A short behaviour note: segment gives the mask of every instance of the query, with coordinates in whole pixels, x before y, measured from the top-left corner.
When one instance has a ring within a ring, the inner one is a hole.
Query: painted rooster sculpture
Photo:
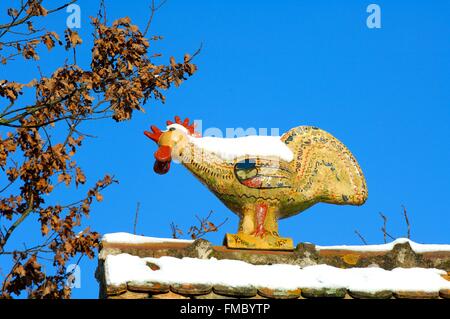
[[[345,146],[330,134],[315,127],[301,126],[292,129],[280,137],[268,136],[250,136],[234,138],[201,137],[194,129],[194,125],[189,123],[189,118],[182,121],[177,115],[174,122],[167,120],[167,128],[164,132],[154,126],[143,133],[159,145],[154,155],[155,159],[154,169],[157,174],[168,173],[172,159],[180,162],[205,185],[233,212],[239,216],[240,220],[238,234],[226,234],[225,241],[229,248],[293,250],[293,244],[291,238],[281,238],[278,233],[278,220],[297,214],[319,202],[343,205],[361,205],[366,201],[368,193],[364,176],[355,158]]]

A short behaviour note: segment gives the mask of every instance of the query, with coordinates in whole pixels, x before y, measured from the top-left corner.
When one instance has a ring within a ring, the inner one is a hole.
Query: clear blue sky
[[[367,29],[366,22],[368,1],[286,1],[282,4],[274,1],[191,1],[169,0],[156,15],[151,30],[153,34],[163,35],[165,39],[154,46],[155,51],[165,54],[160,61],[166,63],[171,54],[181,60],[184,52],[194,52],[202,42],[203,49],[195,61],[199,68],[198,72],[180,87],[169,91],[166,105],[150,102],[146,107],[146,113],[137,115],[128,123],[96,122],[84,130],[99,137],[87,140],[77,158],[92,183],[106,173],[114,174],[121,182],[105,191],[103,202],[95,206],[91,217],[85,224],[102,233],[125,231],[132,232],[136,202],[141,203],[138,225],[138,234],[167,237],[171,234],[169,224],[174,220],[183,230],[196,223],[195,214],[206,215],[210,210],[214,210],[213,221],[219,222],[228,216],[229,222],[217,233],[206,238],[220,245],[225,232],[236,232],[238,219],[181,165],[173,165],[168,175],[160,176],[153,172],[153,153],[156,148],[142,133],[151,123],[161,126],[175,115],[203,120],[203,127],[217,127],[223,130],[236,127],[279,128],[281,133],[300,125],[315,125],[331,133],[347,145],[359,162],[368,182],[369,198],[363,207],[338,206],[319,204],[301,214],[280,222],[280,234],[294,238],[295,242],[306,241],[322,245],[362,243],[354,232],[357,228],[370,243],[382,243],[380,210],[387,215],[389,232],[398,237],[406,235],[401,206],[407,206],[412,229],[412,239],[419,242],[450,243],[450,220],[448,216],[448,193],[450,189],[450,124],[450,27],[449,21],[450,1],[375,1],[381,8],[382,29]],[[124,16],[130,16],[134,23],[144,27],[148,14],[148,1],[106,1],[109,21]],[[82,263],[82,288],[74,290],[73,297],[96,298],[99,289],[93,275],[98,261],[85,259]],[[88,65],[90,57],[88,16],[96,14],[97,4],[93,1],[81,0],[82,27],[79,31],[85,41],[79,52],[80,64]],[[28,80],[38,74],[35,68],[18,64],[14,70],[2,71],[1,77]],[[50,53],[51,61],[41,63],[48,72],[65,58],[64,50]],[[51,19],[47,27],[60,30],[64,28],[66,12]],[[31,222],[25,225],[26,232],[16,235],[16,242],[20,243],[36,229]]]

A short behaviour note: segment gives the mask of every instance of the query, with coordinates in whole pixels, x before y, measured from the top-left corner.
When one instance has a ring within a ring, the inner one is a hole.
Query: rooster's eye
[[[168,130],[171,131],[175,131],[175,129],[176,128],[172,127]]]

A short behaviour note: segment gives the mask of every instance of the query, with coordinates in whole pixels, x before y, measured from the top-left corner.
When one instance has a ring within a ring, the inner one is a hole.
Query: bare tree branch
[[[151,11],[150,16],[148,20],[147,24],[144,30],[143,34],[145,37],[148,32],[152,22],[155,14],[157,10],[159,10],[167,1],[168,0],[163,0],[158,4],[156,6],[155,1],[156,0],[152,0],[151,3],[150,9]]]
[[[367,245],[368,244],[364,237],[362,236],[358,230],[355,230],[355,234],[359,237],[364,244],[365,245]]]
[[[21,215],[12,225],[7,231],[5,235],[1,237],[0,248],[0,252],[2,252],[4,247],[8,241],[8,240],[14,231],[33,211],[34,205],[33,207],[34,201],[34,196],[32,193],[28,202],[28,206],[27,208]]]
[[[383,214],[381,212],[379,213],[383,220],[383,228],[382,226],[381,230],[383,233],[384,239],[384,243],[387,243],[387,237],[389,237],[393,240],[395,240],[395,238],[388,233],[387,230],[387,217]]]
[[[206,217],[200,217],[196,214],[196,218],[198,221],[198,225],[193,225],[188,228],[187,234],[193,239],[203,238],[206,234],[213,232],[217,232],[219,228],[223,226],[228,220],[228,218],[221,222],[220,224],[216,225],[210,220],[213,213],[211,210]],[[171,228],[172,238],[178,238],[184,233],[173,221],[170,225]]]
[[[0,38],[7,33],[10,29],[12,27],[20,25],[26,22],[35,16],[32,14],[28,14],[24,17],[20,19],[18,19],[18,18],[25,9],[26,5],[30,2],[28,0],[25,5],[22,5],[22,7],[17,16],[9,23],[0,25],[0,29],[6,29],[1,33],[0,34]],[[61,6],[47,11],[47,15],[61,10],[65,8],[71,4],[75,3],[78,0],[71,0],[71,1]]]
[[[140,206],[140,202],[137,202],[135,214],[134,225],[133,230],[133,232],[136,236],[136,230],[138,221],[138,217]]]
[[[407,238],[410,239],[411,237],[411,228],[409,220],[407,211],[405,206],[403,205],[402,204],[403,212],[403,213],[407,227]]]

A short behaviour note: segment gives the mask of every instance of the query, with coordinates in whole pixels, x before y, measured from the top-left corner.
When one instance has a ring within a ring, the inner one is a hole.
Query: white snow
[[[230,161],[240,157],[248,156],[250,157],[261,156],[259,157],[268,156],[276,157],[288,162],[292,161],[294,157],[293,153],[286,144],[281,141],[279,136],[244,136],[246,137],[230,138],[208,137],[189,137],[189,140],[198,147],[204,150],[215,154],[225,161]]]
[[[171,129],[169,128],[175,128],[175,129],[183,131],[185,134],[189,135],[189,131],[182,125],[176,123],[172,123],[174,124],[171,124],[166,127],[167,131]]]
[[[175,239],[169,238],[163,238],[151,237],[135,235],[129,233],[121,232],[115,233],[110,233],[103,236],[101,241],[105,243],[116,243],[135,244],[158,243],[192,243],[194,240]]]
[[[392,250],[395,245],[408,242],[413,250],[417,253],[433,252],[442,251],[450,252],[450,245],[442,244],[422,244],[414,242],[406,238],[399,238],[394,241],[390,243],[385,244],[373,245],[348,245],[326,246],[315,246],[316,250],[345,250],[354,251],[373,252],[388,251]]]
[[[167,126],[167,130],[174,128],[183,132],[187,135],[191,143],[204,150],[215,154],[224,161],[230,161],[239,157],[243,157],[247,156],[251,157],[260,156],[267,156],[276,157],[289,162],[293,160],[294,154],[285,143],[280,140],[280,136],[270,136],[256,135],[233,138],[224,138],[207,136],[205,137],[197,137],[191,136],[185,127],[176,123],[174,123]]]
[[[409,242],[410,245],[416,253],[435,252],[450,252],[450,245],[446,244],[423,244],[417,243],[406,238],[400,238],[390,243],[375,245],[345,245],[325,246],[315,245],[316,250],[346,250],[351,251],[374,252],[391,251],[396,244]],[[143,244],[148,243],[193,243],[194,240],[163,238],[141,236],[123,232],[113,233],[105,234],[102,239],[102,242],[113,243]]]
[[[274,289],[321,288],[342,288],[373,293],[383,290],[437,292],[442,289],[450,289],[450,282],[441,277],[446,271],[436,269],[414,268],[397,268],[390,271],[379,268],[358,268],[342,269],[326,265],[316,265],[302,268],[294,265],[253,265],[242,261],[228,260],[184,258],[180,259],[172,257],[150,258],[142,258],[126,254],[108,255],[105,262],[106,281],[108,285],[117,285],[124,284],[130,281],[142,282],[179,283],[222,285],[233,287],[254,286]],[[147,261],[159,266],[160,270],[152,270],[146,265]]]

